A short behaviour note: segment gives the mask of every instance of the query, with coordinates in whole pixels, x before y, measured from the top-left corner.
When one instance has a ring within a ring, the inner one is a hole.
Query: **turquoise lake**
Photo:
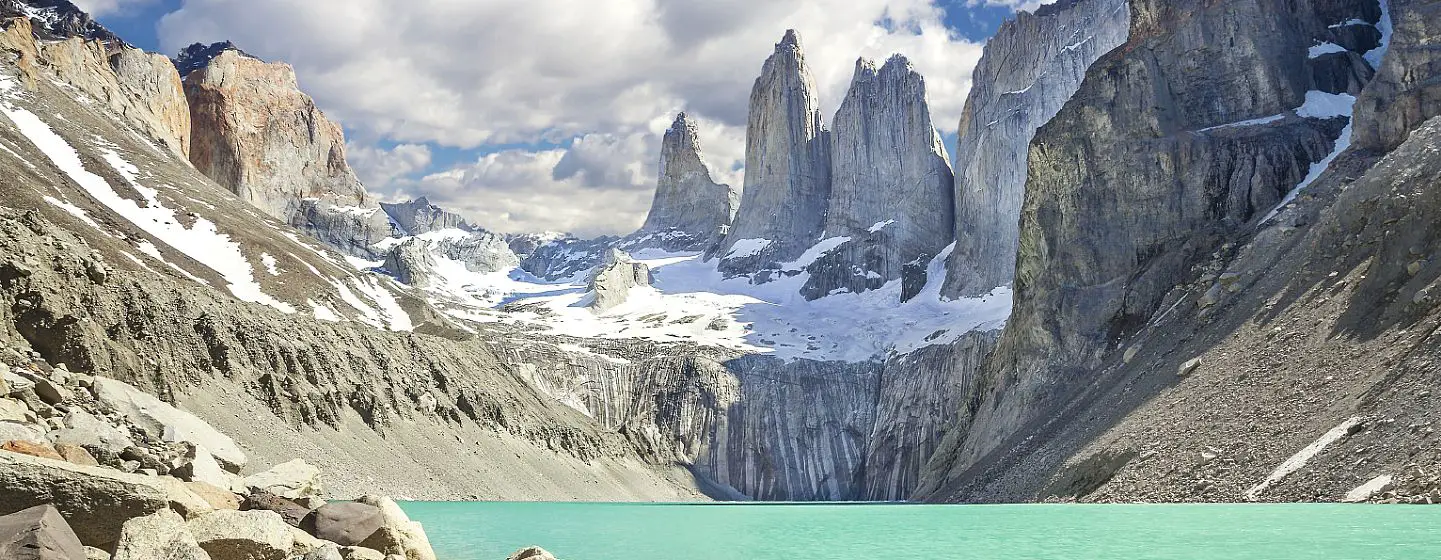
[[[412,518],[423,523],[440,560],[502,560],[523,546],[540,545],[564,560],[875,560],[893,558],[1015,560],[1255,559],[1259,560],[1316,559],[1441,559],[1441,507],[1308,504],[1256,505],[1011,505],[997,506],[873,504],[735,504],[487,503],[410,502],[402,505]]]

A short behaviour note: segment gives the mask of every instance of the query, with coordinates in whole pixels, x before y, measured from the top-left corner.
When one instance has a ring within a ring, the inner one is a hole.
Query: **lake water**
[[[441,560],[502,560],[522,546],[540,545],[564,560],[877,560],[889,559],[1068,560],[1206,559],[1315,560],[1441,559],[1441,507],[1286,504],[1280,505],[1020,505],[1008,506],[840,504],[735,504],[453,503],[414,502],[401,504],[414,519],[423,523]]]

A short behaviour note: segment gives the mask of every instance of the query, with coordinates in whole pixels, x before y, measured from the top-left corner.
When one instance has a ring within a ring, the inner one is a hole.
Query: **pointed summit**
[[[841,288],[858,293],[900,278],[907,263],[927,262],[941,252],[953,239],[954,218],[953,177],[946,152],[930,117],[925,82],[904,56],[894,55],[878,71],[873,61],[859,59],[850,89],[833,122],[830,176],[833,180],[824,232],[826,238],[847,237],[854,241],[838,248],[833,256],[838,266],[813,271],[802,293],[809,297],[821,297]],[[925,284],[917,277],[906,284]]]
[[[719,240],[734,217],[739,197],[732,187],[714,182],[704,159],[699,142],[697,124],[682,111],[676,118],[663,140],[659,166],[660,176],[650,212],[640,232],[642,236],[649,235],[650,239],[639,241],[637,246],[655,246],[669,250],[704,250]]]
[[[775,268],[781,263],[794,260],[815,243],[822,228],[830,186],[830,140],[821,122],[816,85],[801,53],[797,34],[793,30],[787,32],[773,55],[767,59],[753,88],[750,101],[744,186],[740,211],[719,253],[722,258],[719,268],[727,275],[747,274]],[[756,251],[734,251],[738,242],[747,247],[763,247]]]

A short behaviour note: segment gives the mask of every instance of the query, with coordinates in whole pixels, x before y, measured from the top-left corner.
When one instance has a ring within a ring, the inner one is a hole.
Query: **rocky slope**
[[[1088,68],[1100,57],[1124,42],[1128,36],[1130,9],[1126,0],[1082,0],[1055,2],[1033,12],[1019,12],[1014,20],[1007,21],[988,42],[975,71],[960,125],[955,170],[955,249],[947,263],[947,282],[943,293],[949,297],[970,297],[986,293],[1013,280],[1019,239],[1018,225],[1025,191],[1029,145],[1038,128],[1052,119],[1079,88]]]
[[[1435,39],[1433,2],[1356,0],[1312,4],[1133,0],[1130,40],[1092,66],[1075,98],[1039,132],[1032,146],[1017,271],[1015,312],[983,374],[982,395],[962,415],[929,468],[921,494],[932,499],[989,501],[1046,499],[1192,501],[1383,499],[1390,482],[1436,463],[1434,380],[1423,373],[1433,361],[1430,324],[1438,317],[1431,297],[1429,191],[1436,168],[1434,108],[1423,101],[1435,54],[1420,46]],[[1354,120],[1346,92],[1372,72],[1355,70],[1355,60],[1381,67],[1360,93]]]
[[[780,263],[792,261],[819,240],[830,190],[830,134],[822,125],[815,83],[806,64],[798,35],[789,30],[764,65],[751,93],[745,174],[740,210],[717,254],[721,260],[719,267],[728,274],[745,274],[778,267]]]
[[[659,167],[660,174],[654,199],[643,226],[622,245],[629,249],[650,247],[673,251],[704,251],[719,241],[732,224],[739,202],[739,195],[731,186],[714,183],[701,150],[696,123],[681,112],[663,138]]]
[[[826,257],[832,266],[810,268],[811,276],[802,292],[813,299],[841,290],[863,292],[900,278],[907,263],[927,263],[950,244],[954,226],[952,172],[940,137],[931,122],[924,79],[903,56],[893,56],[878,69],[872,60],[858,60],[851,86],[833,121],[831,157],[831,191],[825,216],[824,237],[846,239]]]
[[[0,71],[0,170],[9,180],[0,198],[0,254],[5,272],[1,287],[0,340],[82,373],[125,380],[173,402],[183,402],[232,434],[247,451],[276,463],[290,458],[273,456],[308,448],[314,461],[336,474],[338,493],[370,491],[433,497],[468,495],[565,498],[608,497],[683,499],[697,494],[670,466],[646,464],[624,439],[546,397],[512,375],[510,367],[476,344],[455,341],[471,336],[407,289],[382,277],[359,273],[338,255],[304,239],[196,171],[185,160],[136,133],[147,123],[99,104],[85,104],[64,81],[26,80],[20,62],[26,50],[9,50]],[[454,450],[447,457],[428,452],[439,446]],[[35,70],[55,72],[38,56]],[[25,26],[25,20],[10,20],[7,30]]]

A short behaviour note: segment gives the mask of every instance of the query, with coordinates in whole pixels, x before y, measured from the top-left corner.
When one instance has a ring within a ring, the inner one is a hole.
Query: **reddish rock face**
[[[44,458],[65,461],[65,457],[61,456],[54,448],[47,444],[23,441],[9,441],[0,446],[5,451]]]

